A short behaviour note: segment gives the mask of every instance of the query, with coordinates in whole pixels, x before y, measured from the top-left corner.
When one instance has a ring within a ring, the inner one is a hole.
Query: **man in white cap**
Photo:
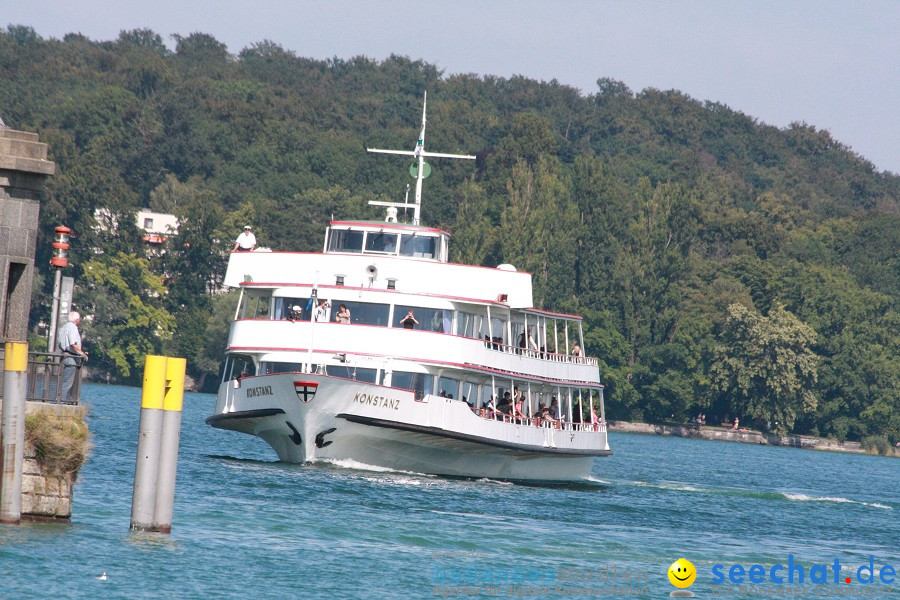
[[[236,240],[233,251],[252,251],[256,244],[256,240],[255,236],[251,231],[251,227],[248,225],[244,227],[243,231]]]
[[[68,314],[68,322],[59,330],[57,346],[64,356],[62,361],[63,369],[63,376],[60,396],[63,403],[68,403],[70,392],[74,384],[76,374],[79,368],[79,359],[88,360],[88,354],[81,349],[82,342],[78,327],[80,323],[80,314],[74,310]]]

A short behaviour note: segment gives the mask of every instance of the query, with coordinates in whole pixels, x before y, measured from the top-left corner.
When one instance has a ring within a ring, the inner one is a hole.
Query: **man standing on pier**
[[[63,366],[63,374],[61,394],[61,401],[67,404],[70,391],[74,384],[75,376],[78,370],[78,360],[76,356],[82,357],[86,361],[89,355],[81,349],[81,338],[78,328],[80,321],[80,313],[73,311],[68,314],[68,322],[60,329],[58,337],[58,345],[61,352],[65,355],[62,362]]]

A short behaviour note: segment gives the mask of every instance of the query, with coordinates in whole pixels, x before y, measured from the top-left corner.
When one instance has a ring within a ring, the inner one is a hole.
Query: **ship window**
[[[410,306],[396,305],[394,313],[394,321],[393,326],[400,328],[404,326],[399,322],[405,318],[409,310],[413,311],[415,318],[419,323],[413,329],[446,333],[451,332],[452,314],[453,311],[447,310]]]
[[[439,395],[445,397],[452,399],[459,399],[459,381],[456,379],[448,377],[440,377],[438,385]]]
[[[459,311],[457,315],[457,327],[456,334],[462,336],[473,338],[482,338],[481,329],[480,316],[470,313]]]
[[[362,324],[386,327],[388,325],[389,309],[389,305],[385,304],[368,303],[348,301],[335,301],[332,303],[339,307],[341,304],[345,304],[350,311],[351,315],[351,324]],[[336,310],[332,309],[333,316],[337,314]]]
[[[247,304],[249,310],[249,314],[247,314],[247,318],[255,319],[256,318],[267,318],[269,315],[269,306],[270,296],[254,296],[250,295]]]
[[[469,382],[463,382],[461,385],[459,399],[466,402],[472,406],[476,406],[478,395],[478,387],[476,384]]]
[[[363,232],[359,231],[337,230],[332,230],[330,236],[328,250],[334,252],[348,252],[361,253],[363,246]]]
[[[376,252],[394,254],[397,249],[397,240],[398,236],[396,233],[368,232],[366,237],[365,248],[366,252]]]
[[[282,320],[286,319],[293,320],[311,320],[311,316],[312,308],[309,304],[309,298],[287,298],[277,297],[273,298],[274,306],[273,319],[278,320]],[[292,310],[297,306],[299,310]]]
[[[301,363],[275,362],[262,362],[259,369],[260,374],[288,373],[293,372],[302,372]]]
[[[223,381],[231,379],[238,379],[256,374],[256,368],[252,361],[248,356],[236,355],[229,355],[226,359],[225,366],[223,373]]]
[[[433,376],[429,374],[416,373],[400,371],[393,371],[391,386],[397,388],[410,390],[415,392],[415,397],[420,400],[424,395],[433,393]]]
[[[437,238],[433,237],[419,236],[407,234],[402,234],[401,239],[400,255],[422,258],[436,258],[436,244]]]
[[[372,368],[359,368],[352,366],[338,365],[340,366],[330,365],[327,367],[328,375],[347,379],[366,382],[376,384],[377,370]]]
[[[488,404],[492,398],[493,394],[493,390],[491,385],[484,385],[481,389],[481,399],[480,397],[481,404],[479,405],[484,406]]]
[[[507,330],[506,320],[497,318],[491,318],[492,341],[501,344],[506,344]]]

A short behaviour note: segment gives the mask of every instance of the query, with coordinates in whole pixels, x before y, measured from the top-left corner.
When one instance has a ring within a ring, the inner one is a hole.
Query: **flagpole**
[[[311,305],[310,316],[310,335],[308,347],[308,353],[307,372],[312,373],[312,351],[314,343],[314,338],[316,318],[316,314],[318,307],[318,297],[317,293],[319,272],[317,269],[309,303]]]

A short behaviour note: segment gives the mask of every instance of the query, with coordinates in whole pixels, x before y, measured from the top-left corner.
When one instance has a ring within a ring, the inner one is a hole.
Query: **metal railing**
[[[537,416],[514,417],[498,410],[492,409],[485,407],[479,408],[472,408],[473,413],[488,420],[493,420],[520,425],[546,428],[570,431],[582,431],[607,432],[607,423],[604,421],[592,422],[572,422],[561,419],[549,421]]]
[[[61,363],[64,356],[57,353],[29,352],[28,356],[26,392],[26,400],[30,401],[47,403],[76,405],[80,403],[82,357],[75,357],[76,363],[73,384],[65,402],[61,398],[63,383],[64,369]],[[2,398],[3,380],[3,371],[0,369],[0,398]],[[0,345],[0,364],[4,364],[5,359],[3,349]]]
[[[556,362],[594,366],[599,366],[598,358],[578,355],[562,354],[550,352],[542,349],[538,350],[517,346],[510,345],[503,343],[502,338],[495,338],[492,340],[485,336],[484,341],[485,347],[505,353],[523,355],[534,358]]]

